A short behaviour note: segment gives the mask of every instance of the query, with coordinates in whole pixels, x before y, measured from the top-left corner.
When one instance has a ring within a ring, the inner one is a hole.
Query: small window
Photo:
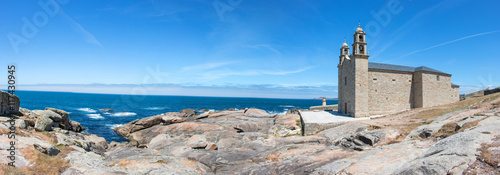
[[[347,77],[345,77],[345,85],[347,85]]]
[[[377,78],[373,78],[373,81],[377,81]]]
[[[392,79],[393,82],[397,81],[395,80],[397,79]]]
[[[437,76],[437,81],[440,81],[440,76]]]
[[[410,79],[409,82],[412,82]]]

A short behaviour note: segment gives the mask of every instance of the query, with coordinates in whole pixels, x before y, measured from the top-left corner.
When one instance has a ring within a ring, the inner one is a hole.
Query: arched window
[[[347,55],[347,49],[344,49],[344,54]]]
[[[363,36],[361,35],[359,35],[359,41],[362,42],[363,42]]]

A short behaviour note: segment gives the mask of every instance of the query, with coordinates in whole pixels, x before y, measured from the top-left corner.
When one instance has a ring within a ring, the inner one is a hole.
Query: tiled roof
[[[451,75],[447,73],[446,73],[430,68],[424,66],[418,67],[412,67],[396,65],[379,63],[375,63],[369,62],[368,64],[368,68],[370,69],[389,70],[407,72],[416,72],[421,71],[432,72],[437,73]]]

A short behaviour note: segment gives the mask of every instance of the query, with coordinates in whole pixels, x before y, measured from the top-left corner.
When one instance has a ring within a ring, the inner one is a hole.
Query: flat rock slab
[[[334,127],[338,126],[350,121],[355,121],[371,119],[369,117],[361,118],[355,118],[341,114],[336,111],[300,111],[299,113],[301,117],[303,133],[303,135],[308,135],[315,134],[318,132]]]

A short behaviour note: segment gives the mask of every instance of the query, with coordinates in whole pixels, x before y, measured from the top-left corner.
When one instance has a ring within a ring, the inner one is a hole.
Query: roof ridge
[[[368,68],[386,70],[391,70],[407,72],[411,72],[426,71],[431,72],[445,74],[449,74],[435,69],[424,66],[415,67],[399,65],[382,63],[369,62],[368,64]]]

